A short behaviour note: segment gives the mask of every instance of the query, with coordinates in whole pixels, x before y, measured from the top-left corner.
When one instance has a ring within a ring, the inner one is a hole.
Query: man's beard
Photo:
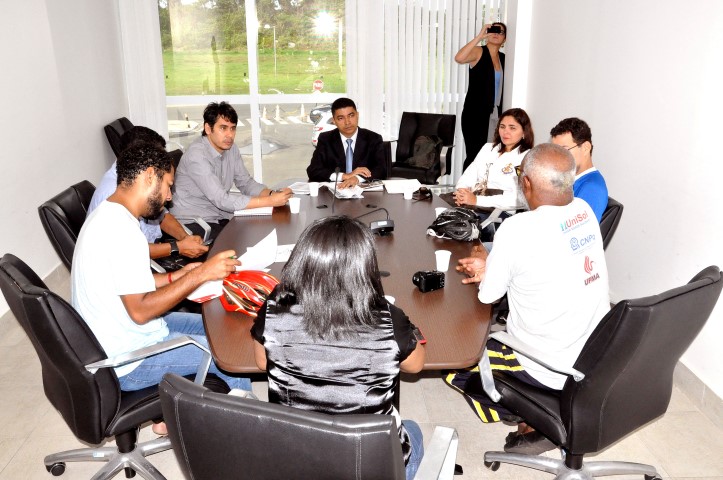
[[[160,181],[156,188],[154,191],[149,197],[147,203],[147,210],[145,215],[142,216],[145,218],[151,220],[158,218],[161,214],[163,212],[165,203],[160,192],[160,186],[161,188]]]

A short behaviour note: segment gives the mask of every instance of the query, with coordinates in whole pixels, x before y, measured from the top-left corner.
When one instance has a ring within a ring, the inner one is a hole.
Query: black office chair
[[[132,122],[125,117],[121,117],[107,125],[104,128],[105,133],[109,143],[116,157],[119,157],[121,150],[121,144],[120,140],[123,134],[134,126]]]
[[[87,325],[71,305],[49,290],[36,274],[21,260],[9,253],[0,258],[0,288],[12,312],[30,339],[41,363],[44,390],[47,398],[59,412],[72,432],[79,440],[92,445],[100,444],[110,437],[115,437],[117,447],[84,448],[47,455],[44,460],[46,469],[56,477],[65,471],[65,463],[73,461],[104,461],[108,463],[92,478],[97,480],[113,478],[121,469],[126,469],[126,476],[130,478],[137,471],[143,478],[161,480],[165,478],[144,457],[171,448],[170,439],[162,438],[139,444],[137,440],[138,428],[143,423],[161,418],[161,407],[156,386],[133,392],[122,392],[113,367],[121,365],[188,344],[193,344],[205,351],[205,357],[197,372],[196,381],[202,383],[211,360],[210,352],[188,337],[173,340],[121,355],[115,359],[108,359],[104,351]],[[222,391],[229,391],[224,381],[215,376],[209,379],[209,385]]]
[[[54,248],[64,265],[70,270],[75,246],[79,234],[86,217],[87,213],[95,188],[93,184],[85,180],[70,187],[42,204],[38,209],[41,222]]]
[[[711,266],[698,273],[688,284],[654,296],[620,302],[603,318],[586,343],[572,369],[557,368],[545,359],[544,352],[534,351],[503,331],[490,335],[514,349],[569,377],[560,392],[541,391],[498,370],[492,373],[484,360],[480,363],[483,384],[488,396],[519,416],[564,451],[563,461],[546,457],[499,452],[485,452],[485,465],[495,470],[504,462],[557,474],[559,479],[578,479],[617,474],[641,474],[648,480],[661,477],[653,466],[627,462],[583,462],[583,455],[602,450],[635,430],[665,413],[672,393],[673,371],[678,361],[704,326],[720,295],[723,284],[719,267]]]
[[[104,127],[104,131],[111,147],[117,159],[120,155],[121,151],[121,138],[123,134],[134,126],[132,122],[125,117],[122,117],[114,121]],[[175,168],[177,169],[183,154],[183,149],[177,142],[169,142],[178,146],[178,148],[169,152]]]
[[[245,478],[257,480],[286,479],[341,480],[348,479],[405,479],[402,451],[394,418],[386,415],[328,415],[250,399],[216,394],[175,375],[167,374],[159,386],[163,410],[176,457],[186,478],[195,480],[235,478]],[[457,446],[457,437],[455,429],[438,427],[429,443],[416,478],[436,478],[440,475],[451,478]]]
[[[623,210],[623,205],[611,197],[608,197],[608,203],[606,208],[604,211],[600,221],[600,228],[603,240],[603,248],[606,249],[612,238],[617,228],[622,216]]]
[[[403,112],[401,119],[396,151],[396,160],[392,165],[388,176],[415,179],[425,184],[436,184],[439,177],[450,172],[456,122],[456,116],[448,114],[438,114],[407,112]],[[442,142],[442,149],[432,167],[427,169],[410,165],[409,160],[414,154],[414,147],[416,139],[421,136],[439,137]]]

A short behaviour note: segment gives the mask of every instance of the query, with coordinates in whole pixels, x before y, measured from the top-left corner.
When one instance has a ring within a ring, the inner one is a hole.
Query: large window
[[[225,100],[233,104],[240,116],[236,140],[248,169],[267,184],[272,185],[286,178],[303,177],[313,150],[311,139],[314,128],[308,115],[313,108],[326,103],[346,90],[346,76],[344,30],[344,0],[158,0],[170,137],[185,148],[201,134],[203,108],[211,101]]]

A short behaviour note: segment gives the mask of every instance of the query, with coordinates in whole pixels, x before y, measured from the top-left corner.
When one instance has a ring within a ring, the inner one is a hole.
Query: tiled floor
[[[42,458],[49,453],[83,446],[73,436],[61,418],[45,398],[41,381],[39,362],[29,341],[17,323],[6,315],[6,321],[0,321],[0,480],[47,479],[54,478],[45,471]],[[595,459],[623,460],[654,464],[665,479],[723,479],[723,432],[711,424],[676,387],[666,415],[595,456]],[[482,462],[483,451],[501,449],[506,434],[513,428],[502,424],[483,425],[476,417],[460,395],[445,385],[437,374],[426,374],[419,378],[410,377],[403,380],[401,390],[401,411],[403,417],[417,420],[428,439],[436,424],[457,428],[460,440],[457,462],[465,469],[460,479],[548,479],[551,475],[503,464],[497,472],[487,471]],[[169,480],[183,479],[171,450],[152,456],[151,460]],[[69,464],[62,478],[71,479],[89,479],[100,466],[96,463]],[[266,382],[254,382],[254,391],[262,398],[266,398]],[[141,432],[142,441],[154,437],[147,425]],[[64,280],[55,291],[68,293],[68,285]],[[548,452],[548,456],[559,456],[558,452]],[[606,477],[611,478],[641,478],[637,477]],[[122,473],[115,478],[125,478]]]

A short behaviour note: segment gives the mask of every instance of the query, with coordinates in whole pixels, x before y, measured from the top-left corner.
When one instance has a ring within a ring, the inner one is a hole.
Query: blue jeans
[[[121,390],[128,391],[137,390],[159,384],[164,374],[173,373],[183,376],[196,373],[202,357],[202,351],[194,345],[187,345],[182,347],[149,357],[143,360],[141,364],[128,374],[119,378]],[[163,340],[167,340],[183,336],[190,336],[200,344],[208,348],[208,344],[200,314],[181,312],[173,312],[163,317],[169,327],[169,335]],[[214,362],[210,363],[209,373],[215,374],[226,382],[230,388],[234,388],[251,391],[251,381],[245,377],[230,376],[220,371]]]
[[[416,474],[424,454],[423,439],[423,435],[419,426],[417,423],[411,420],[403,420],[402,422],[409,435],[411,442],[411,454],[405,470],[407,480],[412,480]]]

